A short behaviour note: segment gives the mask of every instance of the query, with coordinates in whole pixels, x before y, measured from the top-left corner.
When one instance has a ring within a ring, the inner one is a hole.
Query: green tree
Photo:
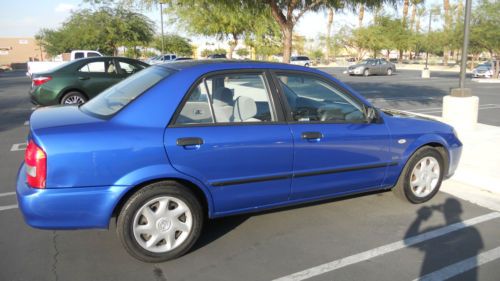
[[[262,24],[261,17],[262,11],[255,9],[251,6],[241,6],[238,2],[210,0],[166,0],[167,7],[165,10],[172,16],[184,27],[192,33],[208,36],[214,36],[218,39],[230,39],[229,46],[228,58],[231,59],[234,51],[241,39],[247,34],[252,32],[253,27],[257,24]]]
[[[236,54],[241,57],[245,58],[249,55],[249,51],[245,48],[240,48],[236,50]]]
[[[164,36],[164,51],[167,53],[171,53],[176,54],[180,56],[193,56],[193,49],[190,43],[190,40],[178,35],[174,34],[168,34]],[[161,36],[155,38],[153,45],[155,49],[161,50],[162,43]]]
[[[497,15],[500,10],[500,1],[491,1],[483,0],[476,8],[473,14],[471,25],[471,46],[477,50],[480,49],[487,51],[492,58],[496,58],[497,63],[494,67],[496,76],[500,67],[499,63],[500,57],[500,17]]]
[[[86,9],[75,12],[71,16],[59,29],[42,29],[39,33],[44,39],[46,52],[51,55],[54,55],[76,49],[89,49],[98,50],[103,53],[116,55],[119,46],[125,46],[134,49],[138,46],[145,46],[153,39],[154,31],[154,25],[147,17],[141,14],[122,8],[113,9],[102,7],[96,10]]]
[[[205,49],[201,51],[201,56],[206,58],[207,57],[210,55],[217,54],[225,54],[227,53],[225,49],[219,48],[215,49]]]

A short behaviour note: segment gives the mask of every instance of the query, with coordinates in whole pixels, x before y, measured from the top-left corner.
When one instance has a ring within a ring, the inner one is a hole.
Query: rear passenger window
[[[269,92],[262,74],[227,74],[209,77],[200,82],[189,95],[175,123],[176,125],[189,124],[222,123],[239,123],[244,122],[249,123],[270,122],[275,121],[275,115],[273,112],[269,97]]]

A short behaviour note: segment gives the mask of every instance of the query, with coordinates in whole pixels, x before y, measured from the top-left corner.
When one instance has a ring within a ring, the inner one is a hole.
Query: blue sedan
[[[26,222],[36,228],[59,229],[107,228],[116,217],[117,233],[124,247],[134,257],[145,262],[159,262],[178,257],[188,251],[199,238],[205,218],[214,218],[263,210],[357,193],[392,189],[397,196],[412,203],[421,203],[431,199],[438,191],[442,180],[452,175],[458,165],[462,145],[451,126],[438,122],[394,111],[377,109],[350,88],[324,72],[295,65],[254,62],[214,61],[190,61],[153,66],[135,74],[103,92],[82,106],[52,107],[37,109],[31,117],[27,151],[17,179],[17,197]]]

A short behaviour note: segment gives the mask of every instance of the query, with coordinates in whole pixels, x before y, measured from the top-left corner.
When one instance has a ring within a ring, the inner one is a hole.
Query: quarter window
[[[269,97],[269,92],[266,86],[263,74],[226,74],[213,76],[202,80],[191,92],[178,117],[175,124],[233,123],[249,123],[270,122],[275,121],[275,116],[273,112]]]
[[[293,121],[302,122],[320,121],[331,122],[359,122],[364,121],[363,105],[344,93],[317,77],[299,74],[278,74],[278,79],[281,85],[292,114]]]

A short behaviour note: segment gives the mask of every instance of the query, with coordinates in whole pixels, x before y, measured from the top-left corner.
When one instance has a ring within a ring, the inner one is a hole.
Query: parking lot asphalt
[[[498,280],[500,264],[500,213],[440,192],[432,201],[422,205],[414,205],[398,200],[389,192],[381,192],[282,209],[270,212],[224,218],[208,222],[199,241],[191,252],[176,260],[159,264],[147,264],[134,260],[123,250],[116,236],[114,223],[106,230],[61,231],[38,230],[28,227],[24,222],[13,194],[16,173],[24,154],[22,145],[29,130],[25,123],[33,109],[27,95],[29,80],[21,75],[2,76],[0,80],[0,211],[0,253],[0,280],[236,280],[414,280],[421,277],[425,280],[442,280],[450,276],[454,280]],[[414,111],[439,107],[441,98],[453,84],[455,78],[446,73],[429,80],[421,80],[416,71],[403,71],[392,77],[349,77],[341,73],[342,69],[326,69],[364,95],[378,105]],[[480,95],[480,104],[500,104],[498,86],[472,85],[474,94]],[[480,111],[480,122],[491,120],[493,126],[500,109],[485,109]]]

